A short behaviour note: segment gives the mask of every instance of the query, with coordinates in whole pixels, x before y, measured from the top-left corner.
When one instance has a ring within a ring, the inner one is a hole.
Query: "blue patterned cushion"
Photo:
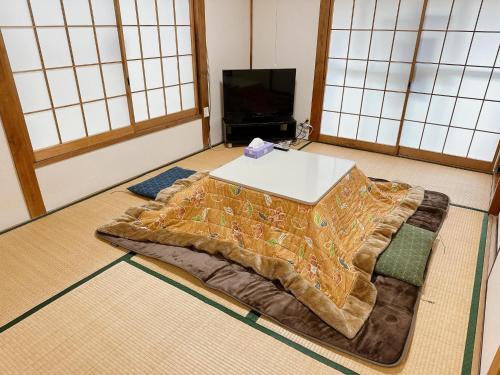
[[[181,168],[179,167],[174,167],[154,177],[144,181],[138,184],[128,187],[128,190],[136,194],[153,199],[155,199],[158,193],[162,190],[172,185],[176,180],[188,177],[195,173],[195,171]]]

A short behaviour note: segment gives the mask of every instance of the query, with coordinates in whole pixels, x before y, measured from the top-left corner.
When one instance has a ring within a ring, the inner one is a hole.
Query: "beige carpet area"
[[[488,174],[464,170],[426,162],[399,157],[348,148],[318,143],[313,143],[303,149],[305,151],[354,160],[363,172],[368,176],[401,181],[416,185],[422,186],[427,189],[442,192],[450,196],[452,203],[484,210],[488,210],[492,183],[492,176]]]
[[[241,155],[242,149],[217,146],[102,193],[0,236],[0,307],[0,374],[21,373],[193,373],[293,373],[297,374],[356,373],[450,374],[459,372],[463,362],[479,245],[484,217],[483,213],[453,206],[440,234],[440,239],[433,256],[416,321],[414,338],[406,361],[393,369],[383,369],[318,345],[295,335],[262,318],[256,320],[248,308],[219,293],[207,289],[186,273],[157,261],[137,256],[123,260],[126,253],[94,238],[95,227],[119,215],[128,207],[142,204],[144,200],[126,191],[126,187],[177,165],[198,170],[215,168]],[[473,191],[489,190],[488,175],[332,146],[312,143],[305,151],[327,153],[356,160],[366,174],[384,178],[414,179],[423,186],[448,193],[456,204],[482,208],[486,202],[472,194],[465,194],[460,184],[465,180]],[[457,188],[441,189],[442,177],[431,178],[433,173],[446,174],[448,184]]]

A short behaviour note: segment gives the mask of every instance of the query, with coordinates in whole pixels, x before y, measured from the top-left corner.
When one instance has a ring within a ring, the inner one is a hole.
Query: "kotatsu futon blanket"
[[[180,246],[191,246],[211,254],[219,254],[227,259],[253,269],[257,273],[271,280],[277,280],[299,300],[328,324],[349,338],[354,337],[371,313],[376,300],[376,287],[370,280],[377,256],[390,244],[392,235],[417,209],[424,197],[423,189],[400,183],[380,184],[370,181],[359,169],[354,168],[316,205],[310,206],[226,183],[209,177],[207,173],[199,172],[160,192],[156,200],[144,206],[129,209],[121,218],[99,228],[99,232],[133,240]]]

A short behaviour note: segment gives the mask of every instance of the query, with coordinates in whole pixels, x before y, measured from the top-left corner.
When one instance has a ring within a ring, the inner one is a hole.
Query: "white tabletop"
[[[210,177],[277,196],[286,198],[310,205],[315,204],[345,176],[355,165],[354,161],[316,154],[293,150],[286,151],[274,150],[258,159],[242,156],[210,172]]]

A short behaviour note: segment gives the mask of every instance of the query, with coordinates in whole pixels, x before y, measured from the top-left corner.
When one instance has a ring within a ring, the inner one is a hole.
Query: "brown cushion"
[[[421,206],[407,221],[407,223],[415,226],[420,228],[435,232],[439,231],[442,222],[447,212],[442,209],[429,206]]]
[[[449,197],[445,194],[438,192],[433,191],[425,190],[424,197],[421,206],[431,207],[441,209],[447,212],[450,201]]]

